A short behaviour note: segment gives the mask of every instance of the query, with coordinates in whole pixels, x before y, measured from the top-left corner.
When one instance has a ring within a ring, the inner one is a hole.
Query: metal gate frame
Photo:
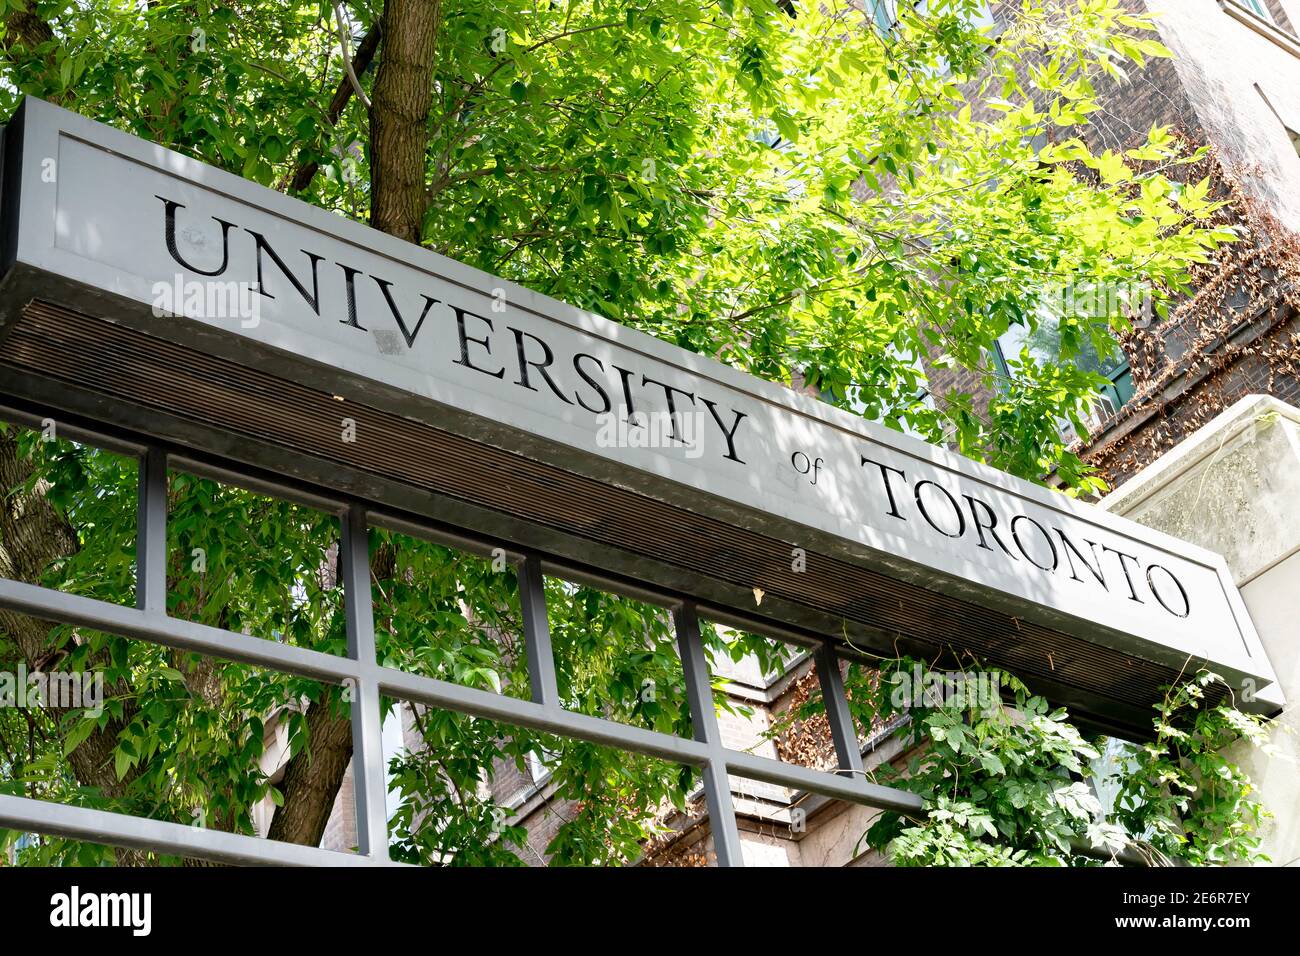
[[[512,545],[326,490],[307,488],[240,466],[133,435],[116,435],[101,423],[66,425],[58,418],[61,437],[135,458],[138,464],[136,608],[0,577],[0,606],[37,617],[353,688],[352,725],[358,852],[353,854],[29,798],[0,795],[0,827],[232,864],[309,865],[390,865],[380,696],[504,722],[692,766],[701,772],[718,865],[743,866],[728,774],[805,791],[870,807],[924,815],[919,795],[869,782],[863,776],[861,753],[832,642],[720,608],[709,607],[646,585],[616,579]],[[168,616],[166,605],[167,471],[172,467],[331,513],[341,522],[340,569],[347,637],[347,657],[280,643]],[[479,554],[504,553],[517,570],[532,700],[523,700],[381,666],[377,662],[370,583],[369,532],[372,527],[405,533]],[[565,710],[559,700],[543,584],[544,573],[658,605],[672,612],[695,739],[678,737]],[[700,610],[713,620],[777,639],[812,646],[839,769],[819,771],[728,748],[722,740],[713,703],[709,665],[698,627]],[[29,408],[0,406],[0,419],[39,429],[44,417]]]

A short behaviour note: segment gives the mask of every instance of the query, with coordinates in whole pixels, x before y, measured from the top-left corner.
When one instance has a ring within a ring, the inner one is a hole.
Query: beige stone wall
[[[1234,755],[1251,777],[1274,819],[1265,832],[1265,850],[1277,865],[1300,865],[1300,697],[1300,410],[1268,396],[1254,395],[1242,399],[1103,501],[1102,507],[1225,555],[1287,701],[1272,739],[1278,753],[1269,755],[1252,748],[1235,748]]]

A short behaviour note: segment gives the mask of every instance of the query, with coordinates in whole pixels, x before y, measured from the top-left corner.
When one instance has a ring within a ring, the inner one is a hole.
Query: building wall
[[[1172,449],[1240,397],[1253,393],[1268,394],[1290,403],[1300,402],[1300,321],[1294,303],[1275,301],[1263,304],[1264,311],[1212,349],[1198,348],[1181,361],[1165,361],[1148,380],[1151,393],[1137,398],[1086,451],[1085,460],[1097,467],[1112,487],[1121,487],[1166,451]],[[1192,331],[1206,333],[1206,327],[1197,322]],[[1235,324],[1221,318],[1214,328]]]
[[[1094,149],[1122,149],[1140,142],[1153,124],[1171,126],[1192,147],[1209,143],[1212,155],[1180,173],[1189,180],[1210,177],[1213,197],[1228,203],[1218,221],[1238,227],[1241,241],[1219,251],[1211,265],[1194,269],[1192,294],[1176,300],[1169,320],[1119,336],[1132,371],[1136,395],[1119,413],[1103,421],[1077,450],[1113,487],[1132,477],[1246,393],[1258,392],[1293,401],[1300,392],[1300,329],[1294,316],[1300,301],[1300,156],[1290,133],[1300,133],[1300,41],[1293,36],[1300,0],[1269,0],[1272,26],[1228,0],[1123,0],[1128,8],[1153,14],[1162,40],[1175,58],[1150,60],[1143,70],[1130,69],[1127,81],[1106,80],[1098,86],[1102,107],[1088,128],[1060,132],[1061,137],[1081,132]]]
[[[1208,141],[1214,144],[1229,174],[1238,176],[1247,192],[1274,213],[1285,227],[1300,233],[1300,157],[1284,126],[1284,121],[1300,134],[1300,41],[1292,37],[1290,48],[1284,45],[1285,36],[1278,31],[1254,29],[1215,0],[1146,0],[1146,5],[1156,17],[1161,39],[1174,54],[1173,65]]]
[[[1274,755],[1252,747],[1236,747],[1232,754],[1247,772],[1273,818],[1264,831],[1264,851],[1279,865],[1300,865],[1300,735],[1300,628],[1300,508],[1300,409],[1264,395],[1247,395],[1192,435],[1174,451],[1101,502],[1106,509],[1223,554],[1281,686],[1277,689],[1241,687],[1237,693],[1273,699],[1279,688],[1287,701],[1273,735]]]
[[[1283,29],[1294,34],[1296,21],[1292,17],[1290,11],[1296,5],[1290,0],[1265,0],[1265,4],[1275,22]]]
[[[1093,151],[1126,149],[1144,141],[1152,125],[1167,126],[1182,132],[1189,140],[1199,143],[1205,139],[1196,109],[1173,62],[1168,59],[1151,59],[1144,69],[1129,69],[1124,81],[1101,75],[1093,81],[1098,93],[1100,109],[1090,116],[1088,126],[1071,128],[1051,127],[1046,133],[1048,142],[1059,142],[1074,137],[1082,138]],[[976,409],[984,409],[996,395],[984,384],[982,372],[956,367],[937,367],[926,361],[924,366],[932,393],[940,403],[953,393],[971,395]],[[1000,22],[1015,14],[1019,4],[1002,1],[992,6]],[[1026,56],[1020,72],[1026,76],[1029,68],[1046,63],[1047,54]],[[1145,0],[1122,0],[1124,6],[1135,13],[1147,13]],[[995,119],[998,113],[976,103],[972,111],[977,118]]]

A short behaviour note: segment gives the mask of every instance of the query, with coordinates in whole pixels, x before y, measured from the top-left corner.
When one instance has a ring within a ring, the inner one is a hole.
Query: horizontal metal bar
[[[208,829],[95,809],[77,807],[16,796],[0,795],[0,827],[26,832],[33,832],[102,844],[237,865],[334,866],[365,866],[388,865],[365,856]]]
[[[233,467],[226,459],[209,455],[156,438],[140,438],[135,432],[72,413],[65,414],[59,410],[27,402],[12,396],[5,396],[5,403],[0,403],[0,421],[7,420],[39,431],[43,417],[51,418],[57,423],[59,436],[126,456],[138,457],[151,447],[164,451],[174,466],[194,474],[332,514],[339,513],[358,500],[353,496],[333,493],[314,484],[241,463]],[[20,400],[22,405],[8,404]]]
[[[0,578],[0,605],[35,617],[105,631],[162,645],[261,666],[333,683],[360,678],[360,666],[352,659],[224,630],[180,619],[26,583]]]
[[[240,634],[8,579],[0,579],[0,605],[34,616],[90,628],[335,683],[361,678],[360,665],[351,659]],[[700,767],[707,763],[708,748],[698,742],[663,734],[388,668],[380,668],[375,675],[382,691],[390,696],[589,741]],[[727,750],[728,772],[766,782],[807,790],[886,809],[918,810],[920,799],[899,791],[734,751]]]
[[[169,455],[170,470],[184,472],[267,497],[280,499],[324,514],[341,515],[349,506],[344,499],[334,498],[304,490],[297,485],[284,483],[267,478],[257,477],[190,456],[174,453]]]
[[[701,768],[707,766],[710,750],[707,744],[566,711],[558,711],[528,701],[430,678],[384,668],[376,674],[381,690],[389,696],[414,703],[433,706],[601,744]],[[871,783],[859,776],[850,777],[789,764],[739,751],[723,749],[727,772],[742,777],[883,810],[891,810],[919,817],[925,815],[923,798],[910,792]],[[1129,865],[1145,865],[1141,857],[1130,849],[1116,855],[1119,862]],[[1078,841],[1076,851],[1101,859],[1110,859],[1110,854]]]
[[[815,649],[825,638],[760,619],[754,618],[736,611],[702,602],[696,602],[699,620],[750,633],[811,650]]]
[[[1090,841],[1078,837],[1074,837],[1069,840],[1072,850],[1076,853],[1106,862],[1113,860],[1121,865],[1135,867],[1147,867],[1152,865],[1151,861],[1131,846],[1126,847],[1114,853],[1104,848],[1094,847]]]
[[[173,647],[265,667],[333,683],[361,679],[361,666],[351,659],[279,643],[12,580],[0,578],[0,605],[37,617],[83,626]],[[382,692],[390,696],[641,753],[697,767],[707,764],[709,751],[706,745],[693,741],[388,668],[374,672]],[[879,808],[918,812],[921,798],[896,790],[730,750],[726,752],[728,772],[760,781],[811,791]]]
[[[504,555],[507,563],[512,565],[523,559],[526,552],[518,546],[465,532],[453,531],[382,508],[370,508],[368,512],[369,524],[373,527],[395,532],[446,547],[454,548],[481,558],[494,558],[498,552]]]
[[[532,552],[516,544],[430,524],[426,519],[414,518],[381,508],[370,508],[370,525],[463,551],[482,558],[494,557],[500,552],[511,565],[517,565]],[[602,590],[645,603],[670,609],[681,603],[681,597],[639,583],[608,575],[595,569],[582,567],[545,555],[540,555],[544,574]]]
[[[698,767],[706,766],[710,752],[706,744],[581,714],[550,708],[528,701],[430,678],[384,668],[376,675],[382,691],[389,696],[416,703],[443,708],[568,737],[576,738]],[[878,808],[921,815],[924,801],[916,794],[825,771],[814,770],[739,751],[724,749],[728,773]]]
[[[811,769],[752,754],[727,749],[725,753],[728,772],[746,778],[799,790],[804,790],[884,810],[891,810],[918,816],[924,815],[922,797],[913,793],[872,783],[860,777],[841,776],[831,772]]]
[[[549,577],[560,578],[578,584],[615,594],[621,597],[669,610],[676,609],[682,602],[682,598],[644,585],[631,583],[622,579],[609,576],[600,572],[578,567],[547,557],[541,557],[542,572]]]
[[[706,746],[695,741],[543,705],[491,692],[382,667],[375,675],[382,692],[389,696],[415,703],[438,707],[568,737],[575,738],[702,768],[707,763],[709,751]]]

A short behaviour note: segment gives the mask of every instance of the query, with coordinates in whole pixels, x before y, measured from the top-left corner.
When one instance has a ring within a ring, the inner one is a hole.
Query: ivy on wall
[[[1120,758],[1109,763],[1099,781],[1116,794],[1110,806],[1103,805],[1094,784],[1106,738],[1084,736],[1063,708],[1053,708],[1013,675],[973,664],[969,672],[1001,689],[997,700],[955,691],[952,681],[923,695],[922,703],[898,691],[917,673],[931,673],[926,662],[902,658],[880,662],[879,671],[849,669],[850,708],[860,726],[874,726],[906,712],[911,719],[899,729],[907,756],[871,770],[869,779],[916,793],[925,799],[926,817],[914,818],[893,812],[880,813],[861,844],[884,854],[896,865],[1073,866],[1141,860],[1153,865],[1261,862],[1259,828],[1270,814],[1253,796],[1252,783],[1224,750],[1240,739],[1271,753],[1267,721],[1239,709],[1226,682],[1205,670],[1169,689],[1154,711],[1150,741],[1122,748]],[[820,698],[811,694],[802,706],[790,709],[777,733],[789,733],[792,723],[807,722],[822,712]]]
[[[1172,173],[1184,186],[1204,183],[1217,207],[1213,214],[1215,225],[1233,229],[1237,241],[1221,246],[1209,261],[1190,266],[1192,295],[1175,299],[1161,320],[1134,324],[1118,336],[1132,367],[1135,397],[1097,431],[1074,449],[1111,487],[1133,474],[1251,391],[1300,396],[1300,326],[1293,321],[1300,310],[1300,237],[1286,227],[1244,184],[1262,173],[1256,168],[1230,168],[1213,147],[1196,147],[1194,135],[1176,130],[1184,155],[1200,157]],[[1247,364],[1252,366],[1250,374],[1233,374]]]

